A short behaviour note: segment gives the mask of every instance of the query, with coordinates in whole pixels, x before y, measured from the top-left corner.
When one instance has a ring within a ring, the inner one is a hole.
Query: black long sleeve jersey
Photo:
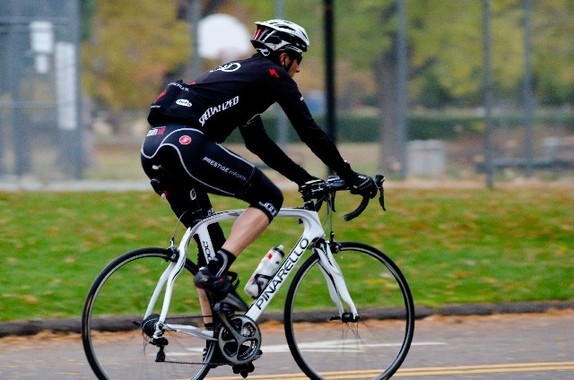
[[[344,161],[335,145],[315,122],[295,82],[285,69],[266,58],[258,54],[248,59],[229,62],[205,74],[189,85],[180,81],[169,83],[167,86],[151,105],[148,120],[152,127],[169,123],[181,123],[200,129],[212,141],[222,143],[235,128],[239,128],[248,149],[258,156],[269,166],[296,183],[301,184],[312,178],[309,174],[287,156],[266,133],[260,115],[274,103],[278,103],[283,110],[302,141],[328,166],[335,171],[344,179],[351,180],[355,175],[348,164]]]

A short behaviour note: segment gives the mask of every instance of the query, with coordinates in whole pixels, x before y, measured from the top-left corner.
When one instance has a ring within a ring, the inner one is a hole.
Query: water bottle
[[[271,248],[262,259],[246,285],[244,288],[246,294],[255,299],[260,295],[267,284],[279,268],[279,267],[284,255],[283,250],[283,245],[278,245],[280,246]]]

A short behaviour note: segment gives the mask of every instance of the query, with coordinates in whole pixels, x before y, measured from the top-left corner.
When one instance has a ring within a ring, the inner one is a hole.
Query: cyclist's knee
[[[260,171],[256,170],[249,184],[239,197],[239,198],[248,202],[250,206],[258,209],[264,212],[270,221],[276,216],[283,204],[283,195],[279,188],[272,182]]]

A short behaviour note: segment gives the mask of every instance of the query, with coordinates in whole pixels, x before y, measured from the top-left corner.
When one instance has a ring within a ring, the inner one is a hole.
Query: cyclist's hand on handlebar
[[[357,173],[356,177],[350,184],[349,188],[351,193],[354,194],[360,195],[364,197],[373,198],[377,195],[378,189],[374,179],[368,176],[361,174]]]

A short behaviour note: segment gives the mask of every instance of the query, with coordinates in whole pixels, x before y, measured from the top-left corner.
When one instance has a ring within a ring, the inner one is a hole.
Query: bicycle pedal
[[[240,374],[243,378],[247,378],[249,374],[255,370],[255,368],[252,362],[248,362],[250,363],[239,365],[234,365],[232,368],[234,374]]]

